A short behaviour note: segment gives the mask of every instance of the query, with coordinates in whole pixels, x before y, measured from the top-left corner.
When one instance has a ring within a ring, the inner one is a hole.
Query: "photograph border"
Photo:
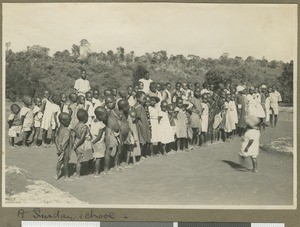
[[[294,196],[293,194],[294,204],[290,206],[275,206],[250,206],[229,205],[219,206],[215,205],[207,206],[177,206],[163,205],[158,207],[150,205],[113,205],[109,204],[100,206],[91,204],[83,205],[70,205],[70,206],[58,204],[56,205],[44,206],[32,204],[21,204],[15,205],[9,204],[5,204],[5,184],[2,184],[2,206],[0,210],[0,216],[5,215],[5,219],[10,220],[6,223],[16,223],[22,220],[16,213],[21,208],[28,210],[38,207],[45,208],[45,210],[64,210],[72,212],[77,212],[80,207],[82,210],[91,209],[103,212],[112,210],[119,214],[126,213],[127,218],[124,220],[137,221],[150,220],[161,221],[221,221],[235,221],[262,222],[262,220],[277,222],[285,222],[287,227],[296,226],[288,224],[298,224],[299,216],[299,199],[297,202],[298,176],[298,170],[297,165],[299,157],[295,151],[294,158]],[[297,69],[299,66],[298,54],[300,50],[296,42],[297,50],[294,68],[294,95],[294,110],[293,119],[294,143],[295,149],[298,150],[298,123],[297,114],[299,110],[297,99],[297,95],[299,95],[298,86],[298,76]],[[260,2],[256,1],[241,1],[237,2],[231,1],[219,1],[210,2],[214,4],[241,4],[250,4],[254,3],[265,4],[295,4],[298,6],[298,1],[266,1]],[[1,88],[2,94],[2,98],[1,102],[2,110],[1,120],[4,120],[4,110],[3,106],[5,102],[5,90],[3,84],[5,85],[5,70],[4,63],[6,54],[2,51],[2,84]],[[204,1],[190,1],[186,2],[178,1],[147,1],[147,3],[153,2],[170,3],[208,3]],[[1,143],[2,148],[5,146],[5,128],[2,123],[2,139]],[[2,155],[2,172],[1,181],[5,170],[5,160]],[[114,221],[124,221],[122,216],[118,216]],[[112,3],[120,3],[124,1],[105,1]],[[1,2],[4,3],[20,3],[24,1],[18,1],[16,2]],[[297,19],[298,21],[297,28],[299,28],[299,11]],[[131,3],[137,3],[137,1],[125,1]],[[299,29],[298,30],[297,40],[299,40]],[[3,50],[4,43],[2,43],[1,50]],[[40,3],[34,0],[32,3]],[[228,218],[228,212],[232,214]],[[268,217],[272,217],[272,219],[264,219]],[[97,1],[99,3],[103,3],[104,1]],[[87,3],[97,3],[93,1]],[[2,8],[1,4],[1,13],[3,13]],[[2,150],[2,154],[6,152]],[[139,1],[138,4],[143,2]],[[67,2],[72,3],[73,1]]]

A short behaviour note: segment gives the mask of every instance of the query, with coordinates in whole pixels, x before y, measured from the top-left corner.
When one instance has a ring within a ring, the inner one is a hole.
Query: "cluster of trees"
[[[141,56],[136,56],[134,51],[126,52],[123,47],[118,47],[116,51],[110,50],[106,53],[102,52],[92,52],[91,45],[85,38],[78,43],[72,46],[71,52],[67,50],[59,51],[50,56],[48,48],[36,45],[27,48],[27,50],[19,52],[14,52],[9,48],[11,44],[6,43],[6,99],[15,100],[26,94],[33,96],[40,96],[45,88],[53,92],[64,92],[68,93],[73,91],[74,81],[80,77],[80,71],[84,68],[87,72],[87,74],[93,88],[102,90],[105,87],[124,87],[137,81],[144,74],[146,70],[150,71],[151,77],[154,81],[169,82],[174,83],[178,81],[198,82],[203,83],[205,80],[216,84],[230,82],[237,84],[251,84],[255,86],[263,84],[270,85],[277,85],[285,103],[292,103],[293,99],[293,62],[285,63],[281,61],[269,61],[265,58],[259,59],[250,56],[245,59],[237,56],[233,58],[229,57],[229,53],[224,53],[217,59],[207,58],[207,59],[194,55],[182,56],[184,55],[172,55],[168,56],[167,52],[163,50],[151,53],[146,53]]]

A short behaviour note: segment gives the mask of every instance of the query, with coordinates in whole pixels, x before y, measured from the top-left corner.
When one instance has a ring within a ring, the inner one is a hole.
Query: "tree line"
[[[163,50],[157,52],[147,53],[141,56],[136,56],[134,51],[125,52],[124,47],[118,47],[115,51],[111,50],[104,52],[93,52],[90,44],[85,38],[77,44],[72,45],[71,52],[67,50],[54,52],[53,57],[49,55],[49,48],[36,45],[28,47],[25,51],[13,52],[10,48],[11,43],[6,43],[6,98],[13,101],[20,99],[23,95],[40,96],[46,88],[52,93],[56,93],[64,92],[68,93],[73,91],[74,81],[79,78],[81,69],[85,69],[93,89],[100,89],[117,87],[124,87],[132,84],[142,77],[146,70],[150,71],[151,78],[155,81],[166,82],[198,82],[202,83],[206,81],[213,84],[224,83],[244,84],[258,86],[262,84],[271,85],[276,85],[281,93],[285,103],[292,104],[293,100],[293,61],[287,62],[273,60],[269,62],[266,58],[258,59],[250,56],[245,59],[238,56],[232,57],[227,53],[223,53],[220,57],[215,59],[209,58],[202,58],[196,55],[172,55],[168,56],[167,52]]]

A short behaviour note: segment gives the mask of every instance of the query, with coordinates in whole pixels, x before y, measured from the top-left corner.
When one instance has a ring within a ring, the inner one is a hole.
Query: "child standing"
[[[149,113],[150,117],[151,133],[150,153],[150,156],[154,156],[154,147],[156,148],[155,150],[157,151],[157,147],[159,140],[159,128],[158,123],[159,111],[156,105],[160,100],[158,97],[154,96],[153,95],[150,99]]]
[[[28,142],[29,136],[31,135],[32,131],[34,118],[33,116],[33,112],[31,108],[32,104],[32,100],[31,97],[27,96],[24,96],[22,100],[24,104],[24,108],[23,106],[20,111],[21,125],[22,123],[23,138],[22,146],[25,147],[25,146],[29,146],[27,142]]]
[[[129,124],[130,126],[133,141],[132,142],[130,145],[131,146],[129,150],[130,150],[131,154],[130,154],[129,158],[131,157],[132,157],[133,165],[138,165],[136,158],[137,156],[138,158],[141,154],[140,141],[139,143],[138,132],[136,123],[137,117],[136,112],[133,110],[130,111],[130,117],[129,115],[131,122],[132,120],[132,124]],[[129,163],[129,159],[127,161],[127,166]]]
[[[201,145],[207,145],[207,141],[208,123],[208,117],[209,113],[208,100],[206,95],[203,95],[203,97],[201,105],[202,109],[201,118],[201,133],[203,137],[203,139],[201,139]]]
[[[75,152],[77,156],[76,173],[76,178],[79,179],[81,175],[81,165],[82,163],[90,160],[93,159],[92,152],[91,137],[89,129],[87,125],[86,124],[88,120],[88,115],[87,111],[83,109],[79,109],[77,113],[77,116],[79,123],[75,126],[74,131],[75,135],[74,136],[74,144],[73,149]]]
[[[15,143],[15,138],[18,137],[21,131],[22,127],[20,115],[19,116],[20,111],[20,107],[16,104],[12,104],[10,108],[12,112],[9,116],[7,121],[9,126],[8,135],[10,138],[10,142],[11,146],[16,146]]]
[[[174,131],[170,123],[169,115],[168,112],[168,108],[169,106],[167,101],[165,100],[164,99],[161,103],[161,110],[159,113],[159,123],[158,127],[160,135],[159,141],[161,142],[162,151],[162,155],[166,155],[167,147],[170,143],[174,142]]]
[[[145,155],[145,152],[147,148],[147,144],[149,144],[151,139],[150,126],[148,122],[147,114],[144,106],[145,104],[146,99],[146,95],[144,92],[140,91],[136,93],[136,99],[137,101],[135,105],[134,104],[134,109],[136,113],[137,117],[136,118],[136,122],[138,133],[139,141],[141,145],[141,149],[142,155]]]
[[[42,121],[43,116],[40,106],[41,108],[42,103],[40,99],[41,98],[36,98],[34,102],[35,105],[33,109],[34,121],[34,125],[33,123],[34,128],[34,132],[32,142],[33,144],[34,142],[35,146],[38,146],[38,140],[40,132],[40,129]]]
[[[258,172],[257,167],[257,157],[259,153],[259,148],[260,132],[258,129],[259,119],[255,116],[250,115],[246,119],[247,127],[243,139],[241,150],[239,154],[242,158],[247,157],[251,157],[252,162],[253,166],[252,172],[256,173]]]
[[[41,123],[42,135],[42,146],[44,147],[48,147],[47,140],[46,142],[47,138],[48,131],[51,127],[52,113],[52,102],[49,100],[50,94],[47,90],[44,93],[43,97],[42,102],[41,110],[43,114],[42,125]]]
[[[177,151],[181,150],[181,151],[185,150],[188,146],[188,133],[187,135],[188,129],[188,121],[186,113],[183,110],[184,105],[183,103],[183,99],[179,97],[176,100],[176,104],[177,106],[175,110],[175,111],[179,111],[175,120],[176,128],[177,148]]]
[[[194,145],[196,146],[198,143],[199,128],[200,122],[199,112],[195,106],[194,105],[188,110],[190,111],[189,120],[189,124],[192,130],[192,136],[191,143],[192,147]]]
[[[63,164],[64,168],[64,179],[65,181],[70,180],[69,178],[69,174],[68,167],[70,156],[70,151],[72,144],[71,137],[71,133],[68,127],[70,123],[71,119],[70,115],[64,112],[61,112],[58,117],[60,124],[60,126],[58,130],[57,135],[55,139],[55,143],[57,150],[58,159],[56,167],[56,175],[55,179],[58,180],[60,176],[61,167]]]
[[[93,156],[95,160],[95,170],[94,177],[99,177],[100,165],[101,160],[105,155],[106,146],[105,145],[105,139],[104,141],[108,114],[106,108],[104,107],[98,106],[95,110],[95,114],[96,118],[92,121],[91,128],[92,141],[93,149]]]

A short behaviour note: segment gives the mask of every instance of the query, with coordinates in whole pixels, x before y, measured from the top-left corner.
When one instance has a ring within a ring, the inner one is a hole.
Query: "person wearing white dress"
[[[263,123],[263,119],[265,118],[265,112],[261,104],[261,97],[260,93],[256,92],[257,93],[253,93],[253,97],[254,103],[256,109],[255,114],[256,112],[255,116],[259,118],[260,120],[259,128],[260,130]]]
[[[140,79],[138,79],[140,80],[138,81],[143,83],[143,89],[142,91],[146,94],[148,94],[150,90],[150,86],[151,82],[153,82],[152,78],[151,80],[150,77],[149,71],[147,71],[144,76],[144,78]]]

